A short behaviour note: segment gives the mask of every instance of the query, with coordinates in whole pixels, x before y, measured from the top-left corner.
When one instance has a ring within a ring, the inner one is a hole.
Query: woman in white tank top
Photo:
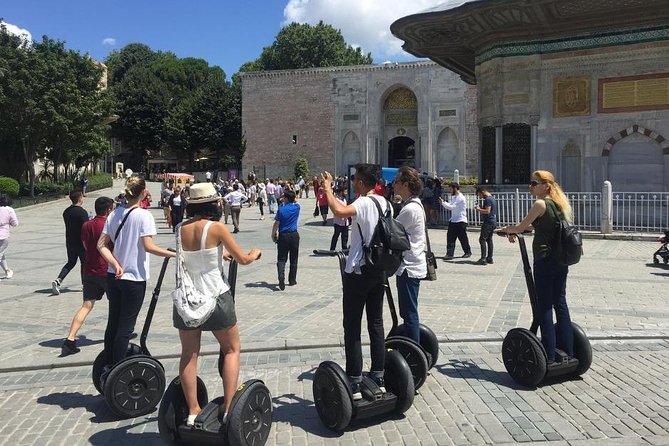
[[[261,250],[254,248],[245,254],[237,244],[226,226],[218,221],[222,211],[219,195],[211,183],[201,183],[191,186],[188,204],[188,215],[192,217],[178,227],[185,268],[199,292],[217,297],[217,305],[211,316],[201,325],[195,328],[188,328],[175,310],[173,314],[174,327],[178,328],[182,349],[179,370],[180,377],[189,412],[187,424],[192,424],[196,416],[201,410],[197,400],[197,360],[200,349],[201,331],[212,331],[219,343],[223,361],[223,382],[226,410],[226,416],[232,398],[237,388],[240,364],[240,341],[234,306],[234,300],[230,292],[230,287],[223,274],[222,258],[225,249],[227,259],[234,258],[240,265],[246,265],[260,258]]]

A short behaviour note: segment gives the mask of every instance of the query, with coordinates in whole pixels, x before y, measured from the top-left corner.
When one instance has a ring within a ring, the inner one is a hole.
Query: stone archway
[[[612,184],[615,190],[627,192],[654,192],[665,191],[666,187],[665,181],[669,162],[669,142],[662,136],[653,131],[640,126],[634,125],[618,133],[609,139],[602,153],[605,158],[606,177]]]
[[[361,156],[360,151],[361,147],[359,138],[355,132],[350,131],[343,137],[342,148],[342,165],[340,169],[340,173],[348,174],[348,166],[357,164],[361,162]]]
[[[403,136],[399,136],[392,139],[388,142],[388,167],[401,167],[406,166],[415,167],[416,156],[415,149],[415,142],[413,139]]]
[[[389,89],[383,100],[383,126],[382,130],[383,140],[388,141],[388,148],[387,157],[379,161],[387,166],[394,167],[408,165],[414,166],[419,162],[415,145],[419,135],[417,122],[418,114],[418,103],[416,95],[407,86],[397,85]]]
[[[438,176],[448,178],[452,178],[455,169],[459,169],[458,157],[459,147],[458,138],[455,132],[449,128],[445,128],[440,133],[437,140],[436,171]]]

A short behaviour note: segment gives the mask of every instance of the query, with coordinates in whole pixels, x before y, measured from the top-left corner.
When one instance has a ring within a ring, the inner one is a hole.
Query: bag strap
[[[370,195],[365,198],[369,198],[375,204],[379,214],[378,220],[371,238],[370,242],[375,239],[376,234],[378,231],[379,225],[382,217],[383,211],[382,211],[379,203],[378,200],[372,199]],[[363,245],[364,245],[364,239],[359,222],[357,224]],[[386,214],[389,212],[391,207],[389,201]]]
[[[132,207],[126,214],[122,220],[121,224],[120,224],[115,233],[114,240],[114,244],[118,238],[119,235],[121,230],[125,224],[131,212],[136,209],[136,207]]]
[[[421,201],[417,197],[413,197],[407,205],[411,203],[415,203],[419,205],[423,210],[424,216],[424,226],[425,234],[426,238],[427,252],[432,252],[431,247],[429,235],[427,225],[427,218],[425,210],[423,205]]]

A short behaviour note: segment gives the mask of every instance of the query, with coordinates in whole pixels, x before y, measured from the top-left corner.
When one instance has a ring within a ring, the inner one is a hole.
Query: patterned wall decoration
[[[384,109],[389,110],[400,110],[417,109],[417,99],[413,92],[407,88],[401,87],[391,93],[386,100],[384,105]]]
[[[587,76],[577,77],[555,78],[553,89],[553,117],[585,116],[590,114],[590,78]]]
[[[607,113],[668,109],[669,109],[669,73],[656,73],[645,75],[598,79],[598,113]]]

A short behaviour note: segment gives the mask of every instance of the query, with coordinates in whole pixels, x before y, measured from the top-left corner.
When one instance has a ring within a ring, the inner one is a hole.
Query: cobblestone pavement
[[[596,351],[592,369],[580,380],[548,385],[532,391],[515,386],[503,371],[499,352],[501,339],[509,328],[529,325],[531,315],[517,246],[501,238],[495,240],[495,265],[475,266],[478,233],[468,233],[475,257],[439,263],[437,282],[422,282],[420,298],[421,319],[441,339],[442,357],[405,418],[357,425],[338,438],[321,426],[312,403],[311,380],[314,367],[325,358],[342,362],[341,282],[336,258],[313,256],[311,250],[327,248],[333,229],[311,216],[314,199],[302,200],[300,263],[297,285],[280,292],[276,278],[275,246],[270,239],[271,218],[260,221],[257,208],[243,208],[238,242],[245,250],[257,245],[265,252],[261,261],[239,268],[237,310],[242,337],[244,377],[264,378],[274,398],[275,409],[271,443],[276,444],[492,444],[539,441],[555,444],[669,444],[667,361],[669,357],[669,308],[666,300],[669,269],[651,262],[656,242],[586,239],[584,258],[569,272],[568,297],[573,319],[586,330]],[[62,200],[17,211],[21,226],[13,231],[7,258],[16,275],[0,282],[0,404],[7,418],[0,430],[0,444],[111,444],[158,443],[155,414],[137,420],[114,421],[90,382],[90,364],[101,348],[107,310],[106,300],[98,303],[80,333],[81,354],[58,358],[72,316],[82,300],[77,269],[67,276],[61,296],[51,296],[51,283],[66,260],[61,213],[68,203]],[[178,336],[171,324],[171,305],[167,294],[174,284],[173,266],[169,266],[148,342],[153,354],[165,363],[168,379],[176,375],[176,356],[179,351]],[[162,220],[162,210],[152,209],[160,232],[155,241],[162,246],[173,246],[173,236]],[[213,358],[207,355],[201,367],[212,396],[221,391],[213,373]],[[430,235],[436,255],[445,254],[445,230],[431,230]],[[112,190],[88,194],[84,207],[91,210],[96,195],[118,193],[119,184]],[[146,307],[161,263],[153,259]],[[217,350],[212,336],[203,337],[204,354]],[[158,196],[157,184],[152,184],[154,198]]]

